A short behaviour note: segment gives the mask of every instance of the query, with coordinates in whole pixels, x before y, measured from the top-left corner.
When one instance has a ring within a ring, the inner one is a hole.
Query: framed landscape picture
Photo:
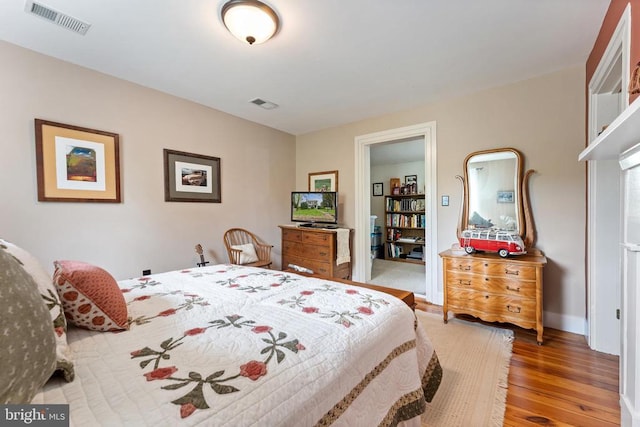
[[[497,202],[500,203],[514,203],[514,191],[498,191],[497,194]]]
[[[220,158],[172,150],[164,149],[165,201],[180,202],[198,202],[221,203]]]
[[[336,170],[334,171],[329,171],[321,172],[309,173],[309,191],[338,191],[338,171]]]
[[[35,118],[36,167],[37,171],[38,201],[71,202],[106,202],[117,203],[121,202],[119,155],[119,134],[49,121]]]

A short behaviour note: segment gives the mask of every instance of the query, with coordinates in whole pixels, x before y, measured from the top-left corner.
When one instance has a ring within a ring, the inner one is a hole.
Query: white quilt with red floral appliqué
[[[419,418],[438,387],[442,371],[432,346],[409,306],[390,295],[325,279],[304,277],[293,273],[230,265],[214,266],[163,273],[118,282],[128,304],[130,330],[117,333],[70,329],[69,340],[74,356],[76,379],[70,383],[51,380],[35,398],[32,403],[69,403],[71,425],[190,426],[325,426],[420,425]]]

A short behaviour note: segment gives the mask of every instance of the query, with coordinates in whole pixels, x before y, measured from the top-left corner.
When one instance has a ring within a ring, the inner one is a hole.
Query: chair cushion
[[[54,282],[63,305],[66,317],[69,322],[79,327],[99,331],[112,331],[128,329],[128,315],[126,303],[121,291],[115,279],[106,271],[99,267],[81,261],[55,261]]]
[[[28,404],[56,370],[56,342],[49,312],[32,277],[26,272],[17,259],[0,246],[0,328],[0,347],[2,354],[2,373],[0,377],[0,404]]]
[[[234,249],[241,250],[240,258],[239,263],[243,265],[255,262],[259,260],[255,248],[251,243],[240,245],[232,245],[231,248]]]
[[[26,250],[6,240],[0,239],[0,245],[19,262],[26,273],[29,274],[36,284],[41,297],[49,311],[52,328],[55,332],[56,343],[57,363],[56,370],[61,371],[66,381],[72,381],[74,377],[74,368],[72,358],[72,353],[68,345],[66,333],[67,329],[67,325],[62,305],[50,275],[45,270],[37,259]]]

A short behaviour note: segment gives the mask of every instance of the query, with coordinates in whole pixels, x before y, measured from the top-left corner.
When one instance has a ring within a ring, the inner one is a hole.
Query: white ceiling
[[[408,138],[408,139],[379,143],[371,146],[370,151],[370,166],[376,166],[414,162],[425,160],[425,143],[424,138]]]
[[[281,30],[272,40],[260,45],[249,46],[233,38],[221,23],[219,12],[226,0],[40,0],[42,4],[92,24],[86,35],[82,36],[25,12],[25,0],[1,0],[0,5],[0,39],[67,61],[177,96],[296,135],[419,106],[438,100],[525,79],[585,63],[609,4],[608,0],[265,0],[281,17]],[[248,102],[257,97],[276,103],[280,108],[264,110]]]

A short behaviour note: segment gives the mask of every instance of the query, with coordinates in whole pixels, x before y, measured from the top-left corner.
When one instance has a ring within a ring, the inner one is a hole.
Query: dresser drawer
[[[504,295],[517,296],[528,298],[536,298],[536,282],[513,279],[503,277],[483,276],[475,274],[452,272],[447,273],[447,280],[446,287],[454,289],[463,289],[481,291]]]
[[[289,264],[293,264],[299,266],[312,270],[316,274],[327,276],[331,277],[333,273],[332,266],[329,262],[325,262],[303,258],[287,255],[283,255],[283,268],[287,268]]]
[[[482,260],[478,260],[473,258],[457,258],[453,259],[444,259],[444,266],[445,270],[455,272],[464,272],[469,273],[482,274],[484,270],[484,264]]]
[[[331,264],[327,262],[309,260],[307,262],[311,267],[307,267],[314,271],[315,274],[318,274],[323,276],[332,277],[334,273]]]
[[[302,240],[302,231],[298,230],[282,228],[282,240],[285,241],[301,242]]]
[[[308,262],[302,258],[297,257],[291,254],[283,254],[282,257],[282,266],[283,270],[288,268],[290,264],[296,265],[302,267],[309,268],[307,264],[308,264]]]
[[[497,263],[485,264],[485,275],[500,276],[522,280],[536,280],[536,267],[504,262],[505,263]]]
[[[445,259],[445,269],[452,272],[462,272],[493,276],[501,276],[514,278],[520,280],[536,280],[536,267],[528,265],[521,265],[517,263],[501,262],[488,262],[481,259],[473,258],[463,258]]]
[[[293,255],[297,255],[302,256],[304,246],[302,243],[294,241],[284,240],[283,240],[282,244],[282,248],[283,254]]]
[[[306,244],[302,246],[302,256],[309,259],[323,261],[328,263],[332,261],[336,257],[334,257],[331,249],[328,245],[322,246],[316,245]]]
[[[536,300],[534,299],[492,294],[487,292],[482,292],[467,290],[449,290],[447,294],[447,305],[449,310],[462,312],[471,314],[484,320],[491,321],[511,322],[524,327],[530,327],[536,324]]]
[[[323,245],[328,246],[332,240],[333,234],[326,233],[308,232],[302,231],[302,240],[305,244],[318,245]]]

